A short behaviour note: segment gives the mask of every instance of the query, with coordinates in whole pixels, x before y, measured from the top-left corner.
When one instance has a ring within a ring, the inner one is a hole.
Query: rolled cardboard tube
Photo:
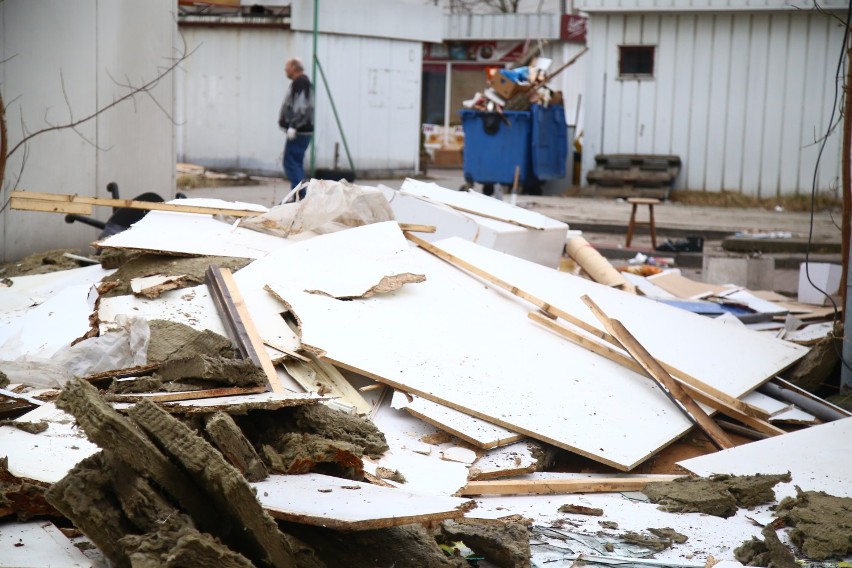
[[[568,255],[596,282],[613,287],[619,287],[626,290],[632,290],[633,286],[611,265],[609,261],[590,245],[588,241],[581,236],[574,236],[566,240],[565,249]]]

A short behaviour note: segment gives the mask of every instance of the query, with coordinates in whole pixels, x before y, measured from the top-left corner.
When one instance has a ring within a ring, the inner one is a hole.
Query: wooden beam
[[[636,361],[613,348],[582,335],[546,317],[538,312],[529,312],[529,318],[536,322],[578,345],[630,369],[643,375],[644,370]],[[745,404],[737,399],[726,395],[726,399],[720,399],[702,391],[674,376],[675,380],[679,381],[683,387],[696,401],[707,405],[722,413],[743,423],[766,435],[771,436],[785,434],[786,431],[764,420],[752,416],[742,411],[739,406],[731,404],[729,399]]]
[[[537,306],[547,317],[559,317],[582,330],[619,348],[624,349],[617,339],[610,334],[559,308],[550,304],[535,296],[449,253],[413,234],[405,231],[406,238],[434,255],[455,266],[471,273]],[[768,412],[730,397],[725,393],[703,382],[687,373],[664,362],[658,361],[669,374],[676,376],[684,382],[720,400],[732,399],[728,402],[745,414],[764,420],[769,418]]]
[[[226,326],[231,334],[241,355],[250,360],[264,371],[267,377],[269,390],[276,393],[281,393],[285,390],[280,381],[273,363],[253,322],[231,272],[226,268],[221,268],[216,265],[210,265],[206,274],[208,287]]]
[[[148,400],[156,402],[173,402],[234,396],[255,394],[268,391],[267,387],[261,386],[256,387],[226,387],[215,389],[209,389],[193,391],[169,392],[142,393],[132,394],[113,394],[106,397],[110,402],[138,402],[144,400]]]
[[[10,205],[11,209],[57,212],[66,213],[91,214],[93,205],[120,208],[206,214],[218,214],[239,217],[257,216],[263,212],[236,209],[178,204],[173,203],[138,201],[124,199],[104,198],[23,191],[13,191],[10,195]]]
[[[727,449],[735,446],[724,431],[711,419],[680,385],[618,320],[609,318],[587,294],[580,298],[591,310],[610,334],[617,338],[624,348],[643,369],[648,376],[652,378],[675,405],[688,419],[705,433],[718,449]]]
[[[460,496],[487,495],[536,494],[594,493],[632,491],[641,491],[648,483],[663,481],[670,481],[682,476],[661,476],[657,475],[648,477],[625,477],[578,479],[550,479],[470,481],[456,494]]]
[[[426,233],[435,233],[437,229],[435,225],[415,224],[399,223],[400,228],[402,231],[406,231]]]
[[[29,404],[35,406],[40,406],[45,404],[45,402],[26,395],[17,393],[6,389],[0,388],[0,396],[15,401]]]
[[[87,216],[92,214],[93,209],[91,205],[83,203],[67,202],[61,202],[46,200],[16,197],[11,197],[9,205],[11,209],[55,213],[74,214],[85,215]]]

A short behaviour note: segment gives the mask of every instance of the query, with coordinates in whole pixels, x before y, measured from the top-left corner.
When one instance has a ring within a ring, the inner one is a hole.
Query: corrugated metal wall
[[[178,160],[197,163],[210,167],[273,174],[282,174],[280,161],[285,139],[277,124],[278,113],[288,82],[283,71],[284,61],[292,55],[304,59],[307,74],[311,75],[312,35],[307,33],[286,30],[231,27],[181,27],[184,38],[197,50],[186,63],[177,85],[177,97],[181,118],[178,128]],[[319,77],[310,77],[317,89],[315,128],[316,167],[333,166],[335,143],[339,144],[340,168],[349,168],[341,134],[335,121],[329,91],[333,99],[356,170],[412,172],[418,167],[422,46],[421,42],[322,33],[318,39],[318,56],[329,84],[327,90]]]
[[[731,12],[714,14],[592,14],[589,30],[590,59],[588,67],[584,143],[584,172],[594,166],[594,156],[599,153],[647,153],[679,155],[685,164],[675,186],[680,189],[739,192],[759,197],[810,193],[820,139],[828,126],[835,94],[835,74],[844,31],[835,18],[814,12],[760,13]],[[656,45],[654,78],[645,80],[622,80],[618,78],[618,45]],[[836,128],[821,157],[817,186],[820,191],[836,188],[839,181],[840,131]]]

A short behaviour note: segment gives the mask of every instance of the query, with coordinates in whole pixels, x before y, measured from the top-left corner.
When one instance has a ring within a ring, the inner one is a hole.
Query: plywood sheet
[[[341,301],[288,287],[285,274],[271,288],[292,307],[301,324],[302,342],[341,366],[513,430],[623,469],[630,469],[689,429],[691,424],[650,380],[570,343],[528,320],[528,305],[514,297],[492,289],[423,251],[412,250],[422,264],[428,280],[391,293],[364,300]],[[377,230],[373,225],[315,238],[336,240],[342,255],[347,247],[374,242],[366,233]],[[591,282],[593,294],[600,289],[613,293],[628,295]],[[321,270],[322,266],[305,265],[301,270]],[[636,436],[636,423],[642,423],[642,437]],[[569,287],[561,292],[569,296],[575,293]],[[524,261],[546,272],[559,273]],[[634,301],[647,302],[630,294]]]
[[[261,258],[277,248],[287,245],[287,241],[281,238],[238,227],[218,220],[209,215],[169,212],[151,211],[141,220],[128,229],[98,242],[98,246],[108,248],[118,248],[156,252],[189,255],[227,256],[245,258]]]
[[[480,448],[487,449],[514,443],[524,438],[523,435],[503,427],[469,415],[455,409],[418,396],[395,391],[393,401],[394,408],[402,408],[414,416]]]
[[[846,418],[783,435],[761,440],[723,451],[678,462],[680,466],[703,477],[716,473],[747,475],[759,473],[769,474],[791,472],[792,482],[779,487],[776,493],[786,496],[795,494],[794,485],[805,491],[822,491],[838,497],[852,497],[852,471],[849,467],[848,456],[852,455],[852,418]]]
[[[256,489],[259,501],[272,516],[278,519],[340,530],[363,530],[389,527],[407,524],[459,518],[463,516],[463,508],[471,501],[459,498],[424,494],[409,493],[401,489],[380,487],[375,485],[316,474],[298,475],[274,475],[263,481],[250,484]]]

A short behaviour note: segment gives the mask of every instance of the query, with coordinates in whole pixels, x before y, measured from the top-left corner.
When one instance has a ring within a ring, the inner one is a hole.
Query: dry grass
[[[669,197],[670,201],[690,205],[739,208],[754,208],[773,209],[779,206],[787,211],[804,212],[811,210],[811,195],[784,196],[760,199],[735,192],[673,191]],[[842,209],[842,200],[833,194],[817,194],[814,200],[814,209],[821,210]]]

